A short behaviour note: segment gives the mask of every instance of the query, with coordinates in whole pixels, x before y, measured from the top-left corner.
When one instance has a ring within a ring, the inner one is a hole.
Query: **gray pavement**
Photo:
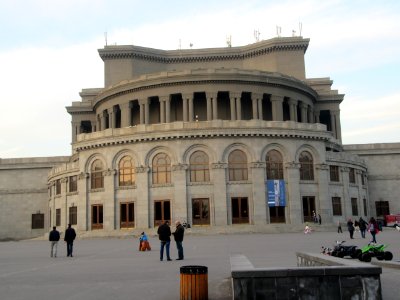
[[[14,242],[0,242],[0,299],[97,299],[179,299],[180,267],[187,265],[199,265],[208,267],[209,299],[231,299],[230,265],[229,258],[230,254],[245,254],[255,267],[296,266],[296,251],[319,253],[322,245],[329,246],[336,240],[347,240],[349,244],[364,246],[369,240],[360,238],[359,232],[355,234],[356,239],[350,240],[347,232],[340,234],[333,232],[319,232],[316,226],[316,231],[309,235],[301,233],[263,234],[259,233],[245,234],[187,234],[184,241],[185,261],[159,262],[159,243],[156,236],[150,236],[150,242],[153,250],[149,252],[138,252],[138,238],[117,238],[79,239],[75,242],[73,258],[66,257],[66,247],[63,241],[59,243],[58,258],[50,258],[50,242],[43,240],[34,240]],[[383,268],[382,283],[384,300],[400,299],[397,291],[400,284],[400,269]],[[394,261],[400,260],[400,233],[392,229],[386,229],[377,236],[378,242],[390,244],[388,248],[394,255]],[[177,257],[175,244],[171,241],[171,254],[173,258]]]

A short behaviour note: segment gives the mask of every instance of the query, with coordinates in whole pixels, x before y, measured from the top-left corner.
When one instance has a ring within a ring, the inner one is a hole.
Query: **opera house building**
[[[307,78],[304,58],[310,40],[302,37],[279,37],[244,46],[220,48],[165,50],[133,46],[108,45],[97,51],[104,63],[104,87],[82,89],[79,99],[66,108],[71,117],[71,157],[0,159],[0,239],[29,238],[46,234],[53,225],[64,230],[69,222],[81,235],[103,235],[153,229],[166,220],[188,222],[193,230],[236,231],[297,231],[319,214],[324,225],[333,225],[348,219],[379,217],[389,213],[399,213],[400,177],[400,144],[342,145],[340,106],[345,96],[332,88],[333,81],[329,77]]]

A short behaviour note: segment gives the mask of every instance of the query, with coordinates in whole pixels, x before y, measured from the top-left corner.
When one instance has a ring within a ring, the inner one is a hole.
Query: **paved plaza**
[[[335,240],[350,240],[347,230],[342,235],[335,232],[318,232],[318,230],[309,235],[301,233],[263,234],[259,233],[245,234],[202,234],[188,233],[184,239],[185,261],[159,261],[159,241],[152,231],[147,232],[150,236],[150,243],[153,250],[149,252],[138,252],[138,238],[113,238],[77,239],[74,246],[74,258],[66,257],[66,247],[63,241],[59,243],[57,258],[50,258],[50,242],[43,240],[33,240],[0,242],[0,299],[74,299],[78,300],[127,299],[179,299],[180,267],[187,265],[199,265],[208,267],[209,299],[232,299],[229,258],[231,254],[245,254],[256,267],[296,266],[296,251],[320,253],[321,245],[331,246]],[[383,268],[382,283],[384,300],[400,299],[397,292],[400,283],[400,269]],[[400,260],[400,233],[392,229],[386,229],[377,236],[378,242],[391,244],[388,249],[394,253],[394,261]],[[363,246],[370,240],[361,239],[359,233],[355,233],[355,239],[347,243]],[[171,255],[174,260],[177,256],[175,244],[171,241]]]

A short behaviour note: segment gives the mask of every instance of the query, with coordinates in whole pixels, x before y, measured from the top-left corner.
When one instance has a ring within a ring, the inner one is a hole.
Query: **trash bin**
[[[180,300],[208,300],[208,268],[204,266],[198,266],[194,265],[192,266],[184,266],[180,267]]]

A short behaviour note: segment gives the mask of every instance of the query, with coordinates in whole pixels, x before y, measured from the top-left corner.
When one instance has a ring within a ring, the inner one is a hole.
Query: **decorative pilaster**
[[[148,173],[150,172],[150,167],[141,165],[135,168],[136,176],[137,195],[141,195],[136,198],[135,207],[137,215],[135,222],[135,227],[140,228],[150,228],[154,227],[154,224],[150,224],[150,209],[151,201],[149,189],[150,185],[149,181],[150,177]]]
[[[226,184],[219,184],[214,186],[214,196],[213,194],[214,201],[214,212],[215,212],[213,221],[211,221],[212,225],[223,226],[228,224],[227,219],[227,211],[228,207],[227,203],[231,200],[227,198],[227,188]],[[226,173],[227,163],[218,162],[210,165],[213,170],[213,176],[215,182],[221,182],[226,183]]]
[[[314,112],[312,106],[309,105],[308,108],[308,121],[309,123],[313,123],[315,122],[314,117]]]
[[[318,200],[316,203],[316,212],[320,214],[322,219],[328,221],[332,220],[332,216],[331,213],[332,209],[332,205],[331,200],[329,194],[329,165],[325,163],[320,164],[316,164],[316,168],[318,181]]]
[[[286,171],[287,175],[287,193],[288,191],[287,200],[287,210],[286,214],[287,218],[287,223],[294,224],[299,224],[303,223],[303,219],[302,200],[300,192],[300,184],[299,186],[300,178],[300,163],[290,162],[285,164]]]
[[[266,196],[265,181],[265,170],[266,164],[265,162],[257,161],[250,164],[252,175],[252,188],[253,210],[253,225],[264,225],[270,223],[269,218],[268,208]],[[263,186],[265,188],[259,188]]]
[[[342,172],[341,177],[343,181],[343,200],[342,202],[344,206],[343,209],[342,214],[345,218],[352,215],[352,210],[351,206],[350,193],[349,186],[350,184],[349,179],[349,175],[350,169],[347,167],[340,167],[340,171]]]
[[[235,121],[236,119],[236,102],[234,97],[233,94],[230,94],[230,109],[231,117],[231,121]]]

